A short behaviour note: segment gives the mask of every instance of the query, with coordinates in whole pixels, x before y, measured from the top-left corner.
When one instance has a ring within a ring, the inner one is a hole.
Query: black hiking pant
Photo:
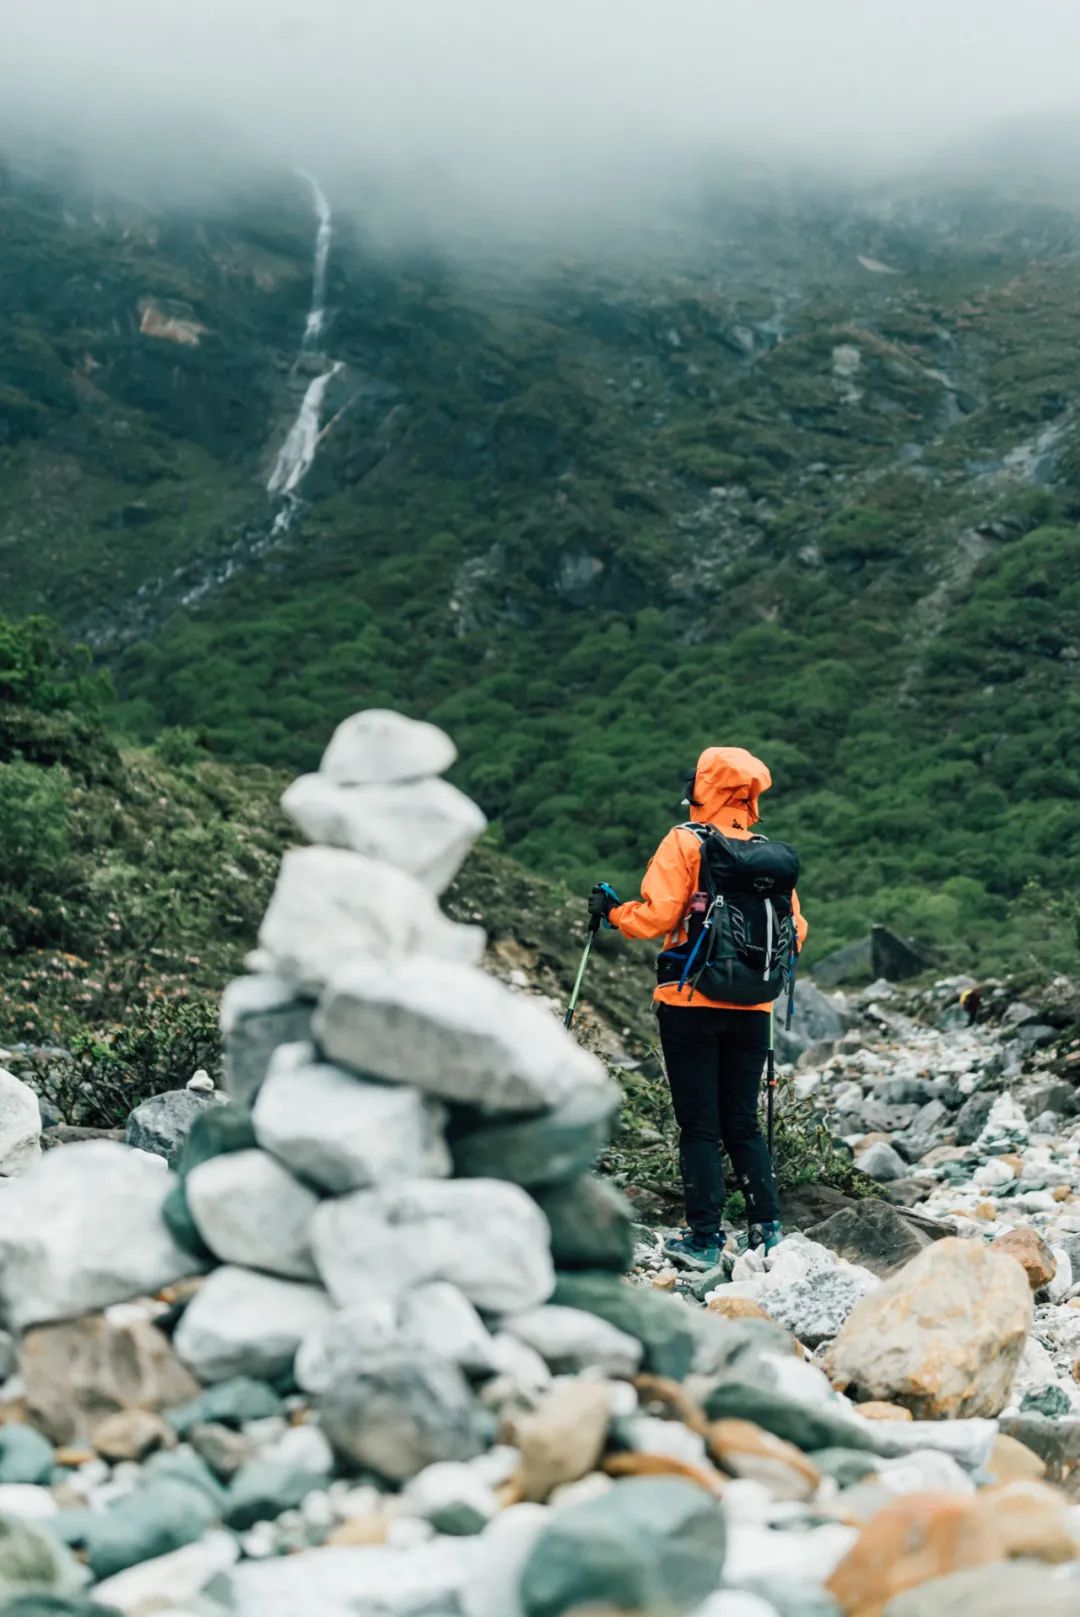
[[[719,1231],[725,1196],[721,1141],[746,1192],[751,1223],[779,1219],[778,1190],[768,1149],[759,1124],[758,1097],[768,1047],[769,1019],[766,1012],[658,1005],[658,1021],[666,1071],[680,1133],[679,1157],[688,1224],[694,1232],[710,1236]]]

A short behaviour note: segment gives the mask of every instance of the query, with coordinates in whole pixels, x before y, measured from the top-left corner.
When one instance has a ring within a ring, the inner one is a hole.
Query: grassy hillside
[[[765,829],[800,843],[815,953],[886,920],[934,945],[956,966],[1068,965],[1076,951],[1073,894],[1079,882],[1080,390],[1073,360],[1080,335],[1080,221],[1071,210],[982,193],[807,198],[776,193],[718,197],[678,233],[649,235],[591,260],[506,252],[501,260],[375,249],[358,218],[339,217],[331,262],[329,351],[347,366],[328,391],[329,429],[305,488],[306,514],[283,543],[267,551],[266,471],[307,378],[289,373],[307,302],[312,227],[303,192],[285,183],[212,218],[166,217],[10,177],[0,193],[5,232],[2,412],[0,558],[10,611],[53,610],[112,667],[123,732],[146,744],[164,727],[186,727],[214,757],[295,769],[310,763],[335,720],[361,704],[388,703],[443,722],[461,747],[460,781],[484,804],[504,850],[580,890],[601,874],[627,889],[678,808],[680,774],[702,745],[723,739],[762,751],[778,782]],[[141,331],[148,304],[200,329],[189,345]]]

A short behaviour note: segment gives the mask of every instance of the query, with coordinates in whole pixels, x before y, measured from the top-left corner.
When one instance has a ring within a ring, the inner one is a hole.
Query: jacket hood
[[[746,749],[735,747],[709,747],[698,758],[691,796],[695,801],[691,806],[691,817],[696,821],[715,824],[722,831],[726,828],[747,829],[759,820],[759,798],[772,784],[771,775],[766,765]]]

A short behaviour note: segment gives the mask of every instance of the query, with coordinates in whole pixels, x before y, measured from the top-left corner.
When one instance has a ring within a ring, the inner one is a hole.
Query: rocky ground
[[[601,1061],[568,1038],[527,981],[500,981],[479,967],[483,935],[443,914],[436,902],[482,824],[473,806],[439,778],[453,756],[445,736],[402,720],[367,714],[341,728],[318,772],[290,788],[285,807],[314,845],[288,853],[247,974],[226,990],[227,1098],[202,1078],[133,1112],[125,1139],[82,1140],[42,1154],[38,1100],[18,1076],[0,1075],[0,1606],[1,1617],[152,1617],[556,1617],[569,1611],[662,1617],[1065,1617],[1080,1608],[1080,1128],[1071,1076],[1080,1074],[1077,990],[1063,980],[1024,1001],[1012,986],[982,984],[981,1020],[969,1027],[956,980],[914,993],[884,984],[816,1006],[794,1079],[881,1194],[857,1200],[811,1182],[788,1195],[788,1237],[764,1260],[733,1235],[714,1273],[681,1275],[663,1260],[660,1230],[591,1167],[608,1142],[619,1097]]]

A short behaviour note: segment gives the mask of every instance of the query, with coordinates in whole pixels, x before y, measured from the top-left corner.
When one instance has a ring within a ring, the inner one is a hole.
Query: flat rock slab
[[[583,1088],[607,1083],[603,1065],[578,1045],[547,1010],[480,971],[434,959],[341,968],[334,973],[315,1018],[315,1034],[327,1056],[361,1073],[410,1084],[439,1098],[481,1108],[489,1112],[531,1112],[561,1104]]]

